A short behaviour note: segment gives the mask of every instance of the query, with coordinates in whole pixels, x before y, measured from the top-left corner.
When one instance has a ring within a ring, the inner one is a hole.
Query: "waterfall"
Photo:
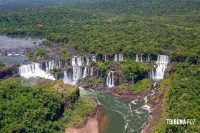
[[[81,72],[82,74],[81,67],[80,66],[73,66],[73,81],[77,82],[82,76],[82,75]]]
[[[19,75],[23,77],[28,79],[32,77],[40,77],[48,79],[55,80],[55,79],[49,72],[45,72],[45,70],[42,70],[41,65],[38,63],[30,63],[32,64],[25,65],[21,65],[19,68]],[[47,66],[47,70],[49,70],[49,68],[53,66],[52,64],[51,64]]]
[[[76,66],[76,56],[72,58],[71,63],[72,66]]]
[[[119,61],[123,61],[123,54],[119,54]]]
[[[163,79],[164,77],[165,71],[169,62],[169,57],[165,55],[159,55],[157,58],[156,64],[158,65],[153,67],[155,68],[151,69],[150,74],[152,80],[154,81],[158,81]]]
[[[90,61],[89,57],[86,57],[86,65],[89,65]]]
[[[105,55],[105,61],[109,60],[108,59],[107,55]]]
[[[106,81],[107,86],[110,88],[115,87],[114,80],[114,71],[110,71],[108,74]]]
[[[149,64],[150,60],[150,54],[148,54],[147,57],[147,61]]]
[[[144,99],[145,103],[149,102],[148,101],[147,97],[146,95]]]
[[[143,56],[144,55],[140,54],[140,62],[143,62]]]
[[[81,78],[82,78],[82,73],[81,66],[83,65],[83,61],[82,57],[80,57],[74,56],[72,59],[71,63],[73,68],[73,74],[72,78],[75,83]]]
[[[134,84],[135,80],[134,82],[134,77],[132,76],[131,84],[134,85]]]
[[[73,82],[71,73],[69,72],[64,71],[64,76],[63,81],[65,84],[69,84],[74,85],[76,83],[74,82]]]
[[[84,78],[88,76],[89,76],[90,70],[89,68],[85,66],[83,74],[83,78]]]
[[[118,55],[116,53],[114,56],[114,61],[118,61]]]
[[[98,62],[96,60],[96,56],[94,55],[91,56],[91,61],[96,62]]]
[[[123,54],[115,54],[114,57],[114,61],[123,61]]]
[[[90,69],[90,76],[93,76],[94,70],[94,68],[92,66]]]
[[[139,56],[140,55],[136,54],[136,62],[139,62]]]
[[[84,62],[84,61],[82,57],[78,57],[76,58],[77,60],[77,64],[78,66],[82,66]]]

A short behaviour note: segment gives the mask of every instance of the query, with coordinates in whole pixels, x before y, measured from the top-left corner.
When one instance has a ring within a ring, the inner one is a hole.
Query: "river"
[[[99,91],[95,91],[90,89],[86,89],[80,88],[80,93],[82,97],[87,97],[96,99],[100,105],[102,112],[101,117],[103,117],[103,121],[100,121],[100,133],[140,133],[145,125],[150,116],[148,110],[147,111],[144,107],[145,103],[142,101],[131,99],[127,99],[115,97],[110,95],[108,89],[101,90]],[[126,123],[128,123],[128,127],[126,130],[125,127]]]
[[[6,36],[0,35],[0,61],[4,62],[4,64],[9,65],[18,64],[22,63],[27,60],[26,55],[26,48],[29,48],[38,47],[39,45],[44,39],[36,38],[25,37],[11,36]]]

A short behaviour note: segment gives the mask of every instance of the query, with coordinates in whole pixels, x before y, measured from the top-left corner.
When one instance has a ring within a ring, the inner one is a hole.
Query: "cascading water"
[[[96,62],[98,62],[96,60],[96,56],[94,55],[91,56],[91,61]]]
[[[136,62],[139,62],[139,56],[140,55],[136,54]]]
[[[169,57],[166,55],[159,55],[157,58],[156,65],[157,63],[157,66],[153,65],[155,66],[151,69],[150,73],[150,77],[153,81],[154,82],[153,84],[153,88],[149,94],[154,95],[156,88],[157,90],[156,86],[157,82],[163,79],[164,79],[165,69],[166,71],[167,65],[168,65],[170,61],[169,62]],[[144,100],[145,100],[146,103],[148,100],[148,96],[146,96]]]
[[[123,54],[115,54],[114,57],[114,61],[123,61]]]
[[[32,77],[40,77],[48,79],[55,80],[55,79],[49,72],[45,72],[45,70],[42,70],[42,69],[39,63],[30,63],[32,64],[25,65],[21,65],[19,68],[19,75],[23,77],[28,79]]]
[[[116,53],[114,56],[114,61],[118,61],[118,55]]]
[[[86,57],[86,65],[89,65],[90,61],[89,57]]]
[[[150,74],[152,80],[156,82],[163,79],[164,77],[165,71],[169,62],[169,57],[165,55],[159,55],[157,58],[156,65],[157,63],[157,68],[155,65],[153,69],[151,69]]]
[[[94,68],[92,66],[90,69],[90,76],[93,76],[94,72]]]
[[[64,75],[63,82],[66,84],[70,84],[74,85],[75,83],[72,79],[72,73],[64,71]]]
[[[119,54],[119,61],[123,61],[123,54]]]
[[[82,72],[81,67],[83,63],[82,60],[82,59],[83,58],[79,57],[76,56],[72,58],[72,62],[71,62],[73,69],[73,74],[72,79],[75,83],[76,82],[81,78],[82,78]]]
[[[106,81],[107,86],[110,88],[115,87],[114,78],[114,71],[110,71],[108,74]]]
[[[150,62],[150,54],[147,55],[147,60],[145,61]]]
[[[105,61],[109,60],[108,59],[108,56],[106,54],[105,56]]]
[[[52,60],[45,62],[45,71],[48,71],[54,68],[55,67],[60,68],[61,66],[61,61],[59,60]]]
[[[84,64],[84,58],[82,57],[78,57],[76,58],[77,62],[78,67],[79,66],[83,66]]]
[[[89,68],[85,66],[83,74],[83,78],[87,77],[87,75],[88,77],[90,73],[90,69]]]
[[[140,54],[140,62],[143,62],[143,56],[144,55]]]

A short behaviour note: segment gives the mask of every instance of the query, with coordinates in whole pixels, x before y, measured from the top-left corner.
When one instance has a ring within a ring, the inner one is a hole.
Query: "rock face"
[[[119,85],[123,83],[127,83],[128,81],[126,78],[125,74],[120,70],[119,70],[115,72],[115,85]]]
[[[79,84],[79,86],[83,87],[84,88],[91,88],[92,89],[97,90],[101,89],[106,88],[106,87],[104,79],[99,77],[99,78],[94,76],[92,77],[87,77],[81,80]]]
[[[1,79],[7,77],[8,76],[12,76],[17,73],[17,66],[8,66],[6,67],[2,67],[4,68],[0,69],[0,77]]]
[[[61,103],[59,108],[57,110],[53,118],[54,121],[60,118],[64,111],[69,108],[77,101],[80,96],[80,92],[79,89],[75,89],[77,90],[73,93],[73,96],[72,94],[70,98],[67,98],[71,100],[64,100],[64,103]]]

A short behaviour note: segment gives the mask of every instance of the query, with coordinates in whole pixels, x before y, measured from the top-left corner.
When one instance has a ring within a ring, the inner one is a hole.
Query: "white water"
[[[86,57],[86,65],[89,65],[90,61],[89,57]]]
[[[137,133],[141,132],[143,126],[149,118],[150,117],[149,115],[148,108],[145,106],[144,105],[143,101],[130,99],[125,99],[117,97],[114,97],[110,96],[109,91],[105,89],[105,90],[96,91],[88,89],[86,89],[79,87],[81,97],[88,97],[96,99],[99,105],[101,105],[101,108],[104,113],[106,113],[106,115],[111,116],[108,124],[106,125],[108,125],[105,130],[106,133],[123,133],[126,124],[127,129],[126,130],[124,133]]]
[[[72,58],[72,64],[71,62],[73,69],[73,74],[72,78],[73,82],[77,83],[76,82],[81,78],[82,78],[82,72],[81,67],[83,63],[83,61],[81,57],[78,57],[76,56]]]
[[[165,71],[169,62],[169,57],[165,55],[159,55],[157,58],[156,64],[158,65],[153,67],[155,68],[151,69],[150,74],[150,76],[152,80],[157,82],[158,81],[163,79],[164,77]]]
[[[96,57],[97,56],[93,55],[91,57],[91,61],[96,62],[97,62]]]
[[[114,61],[123,61],[123,54],[115,54],[114,57]]]
[[[115,87],[114,80],[114,71],[110,71],[108,74],[106,81],[107,86],[110,88]]]
[[[136,54],[136,62],[139,62],[139,56],[140,55]]]
[[[149,64],[150,60],[150,53],[149,55],[148,53],[146,62],[148,62]]]
[[[63,80],[64,82],[69,84],[73,84],[73,85],[77,83],[77,81],[88,76],[93,76],[94,70],[94,69],[92,66],[91,68],[88,66],[90,61],[90,58],[88,57],[86,57],[86,63],[83,57],[80,57],[74,56],[71,61],[71,64],[73,68],[72,72],[68,71],[67,73],[66,71],[66,75],[64,72],[64,76]],[[96,56],[94,55],[91,56],[91,61],[96,62]],[[84,67],[84,69],[82,72],[82,68]]]
[[[83,78],[84,78],[90,75],[90,69],[89,68],[85,66],[83,74]]]
[[[123,54],[119,54],[119,61],[123,61]]]
[[[64,76],[63,81],[65,84],[69,84],[74,85],[75,83],[72,79],[72,78],[71,74],[66,72],[65,70],[64,72]]]
[[[30,63],[32,64],[25,65],[21,65],[19,68],[19,75],[23,77],[28,79],[32,77],[40,77],[48,79],[55,80],[55,79],[50,73],[43,70],[42,69],[39,63]]]
[[[107,55],[105,55],[105,61],[109,60],[108,59]]]
[[[143,56],[144,55],[140,54],[140,62],[143,62]]]
[[[92,66],[90,69],[90,76],[93,76],[94,74],[94,68]]]

